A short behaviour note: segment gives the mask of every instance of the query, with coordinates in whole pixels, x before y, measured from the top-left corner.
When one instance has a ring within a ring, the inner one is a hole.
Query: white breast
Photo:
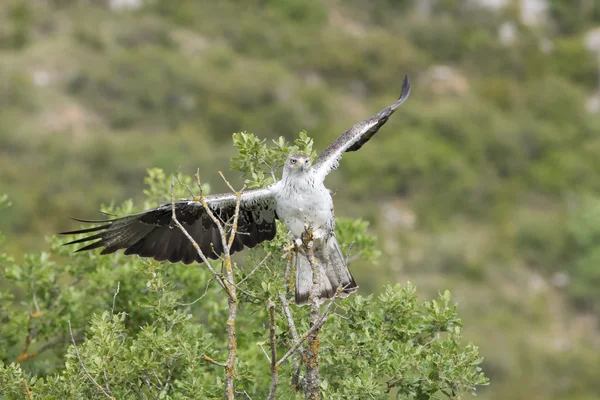
[[[291,178],[281,183],[283,184],[276,196],[277,200],[277,215],[295,237],[300,237],[305,229],[305,225],[309,225],[315,231],[326,227],[332,216],[333,205],[331,195],[321,182],[317,183],[312,179],[295,179]]]

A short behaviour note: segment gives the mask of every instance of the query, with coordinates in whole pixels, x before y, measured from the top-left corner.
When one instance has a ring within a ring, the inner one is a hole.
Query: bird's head
[[[311,166],[311,161],[309,157],[303,154],[297,153],[291,154],[287,157],[284,167],[285,170],[290,173],[301,173],[307,171]]]

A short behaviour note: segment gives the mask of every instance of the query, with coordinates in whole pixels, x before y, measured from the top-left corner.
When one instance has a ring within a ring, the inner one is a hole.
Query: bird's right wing
[[[388,119],[404,101],[408,98],[411,88],[411,83],[405,75],[400,96],[396,102],[368,119],[358,123],[346,131],[341,135],[319,155],[313,167],[317,175],[324,179],[327,174],[338,166],[340,160],[344,152],[349,152],[358,150],[369,140],[373,137],[382,126],[386,123]]]
[[[81,222],[99,224],[101,226],[61,233],[67,235],[90,233],[95,233],[66,244],[74,244],[97,240],[76,251],[82,251],[103,248],[101,254],[109,254],[121,249],[125,249],[125,254],[136,254],[142,257],[150,257],[158,261],[181,262],[188,264],[194,261],[202,262],[192,244],[175,225],[172,219],[172,203],[165,203],[156,208],[139,213],[107,220],[76,220]],[[231,254],[241,250],[245,247],[251,248],[264,241],[273,239],[276,233],[276,225],[275,202],[272,189],[267,188],[243,192],[240,199],[240,207],[237,231],[234,241],[230,250]],[[194,200],[176,200],[175,204],[176,218],[194,239],[206,257],[212,259],[217,259],[224,251],[218,227],[209,215],[201,202]],[[215,216],[224,224],[232,222],[236,205],[236,194],[225,194],[206,196],[205,200]]]

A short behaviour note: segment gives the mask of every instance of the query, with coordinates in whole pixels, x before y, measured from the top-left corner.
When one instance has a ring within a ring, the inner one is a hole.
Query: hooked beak
[[[303,161],[299,166],[300,171],[303,172],[305,168],[305,164],[306,165]]]

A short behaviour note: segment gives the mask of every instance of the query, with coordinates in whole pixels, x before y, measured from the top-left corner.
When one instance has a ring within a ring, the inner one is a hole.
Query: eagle
[[[342,298],[356,291],[357,287],[335,235],[335,218],[331,192],[324,186],[324,180],[330,172],[338,167],[340,159],[345,152],[357,151],[376,134],[389,118],[409,96],[411,88],[409,79],[405,75],[399,99],[370,118],[358,123],[343,133],[321,153],[313,164],[308,156],[301,154],[290,154],[285,161],[281,179],[262,189],[244,191],[239,198],[238,228],[230,249],[231,254],[273,239],[276,233],[276,220],[280,220],[287,228],[296,242],[302,239],[309,226],[312,233],[313,253],[318,265],[318,287],[317,302],[332,298],[339,288]],[[68,235],[94,233],[81,239],[71,241],[65,244],[87,243],[78,252],[102,248],[101,254],[109,254],[124,248],[124,254],[152,258],[158,261],[181,262],[188,264],[202,261],[193,245],[175,225],[172,219],[172,206],[178,220],[196,242],[207,258],[218,259],[224,252],[218,227],[197,198],[177,200],[139,213],[103,220],[76,220],[84,223],[101,224],[94,227],[62,233]],[[307,304],[313,281],[313,271],[306,252],[298,252],[296,259],[295,301],[297,305]],[[214,215],[222,221],[230,221],[234,215],[238,196],[233,193],[204,196],[204,200]]]

